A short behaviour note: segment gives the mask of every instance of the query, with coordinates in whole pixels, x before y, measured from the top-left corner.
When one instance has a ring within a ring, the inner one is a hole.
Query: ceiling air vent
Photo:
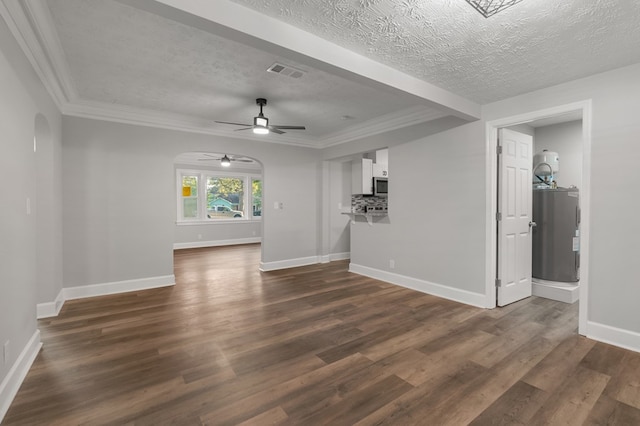
[[[278,63],[274,63],[274,64],[270,66],[267,70],[269,72],[278,74],[286,76],[293,78],[299,78],[303,76],[307,72],[289,66]]]

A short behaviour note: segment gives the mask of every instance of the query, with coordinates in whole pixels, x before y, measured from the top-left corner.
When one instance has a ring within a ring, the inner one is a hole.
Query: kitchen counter
[[[389,213],[386,211],[374,211],[368,212],[343,212],[342,214],[350,216],[352,223],[355,223],[355,217],[360,216],[365,217],[369,225],[372,225],[373,218],[378,217],[386,217]]]

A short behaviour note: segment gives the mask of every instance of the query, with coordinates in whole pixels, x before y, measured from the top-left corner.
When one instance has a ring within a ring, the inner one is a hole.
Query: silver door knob
[[[529,227],[532,228],[537,226],[536,222],[530,221],[529,223]]]

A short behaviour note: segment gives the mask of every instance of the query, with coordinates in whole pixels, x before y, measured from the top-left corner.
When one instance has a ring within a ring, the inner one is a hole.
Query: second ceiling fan
[[[282,130],[306,130],[306,126],[276,125],[271,125],[268,118],[263,115],[263,106],[267,105],[267,100],[263,98],[256,99],[256,104],[259,105],[260,109],[258,116],[254,117],[253,124],[248,124],[220,121],[214,121],[217,123],[241,126],[245,127],[235,131],[252,130],[257,134],[267,134],[271,132],[278,134],[282,134],[287,133]]]

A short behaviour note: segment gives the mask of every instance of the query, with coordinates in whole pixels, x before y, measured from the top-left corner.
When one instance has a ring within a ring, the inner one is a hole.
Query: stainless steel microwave
[[[374,177],[373,180],[373,195],[375,196],[379,196],[386,197],[388,194],[388,178],[380,177]]]

